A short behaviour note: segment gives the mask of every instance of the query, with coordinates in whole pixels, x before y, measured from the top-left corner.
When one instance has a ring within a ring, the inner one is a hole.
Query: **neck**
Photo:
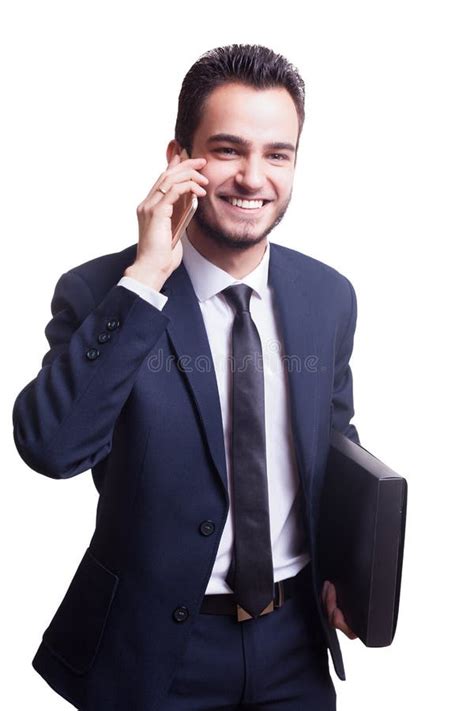
[[[218,244],[209,238],[199,230],[193,229],[192,222],[187,229],[187,234],[189,241],[196,250],[203,256],[211,262],[232,276],[237,279],[242,279],[256,268],[263,258],[268,242],[266,239],[244,250],[239,250],[230,248],[225,245]]]

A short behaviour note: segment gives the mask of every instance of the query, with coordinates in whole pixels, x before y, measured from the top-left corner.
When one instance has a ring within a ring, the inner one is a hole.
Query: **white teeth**
[[[232,205],[247,209],[255,209],[263,207],[263,200],[244,200],[232,198],[226,198]]]

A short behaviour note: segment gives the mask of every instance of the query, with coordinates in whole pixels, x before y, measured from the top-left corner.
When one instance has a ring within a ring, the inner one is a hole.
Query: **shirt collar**
[[[263,294],[268,282],[268,275],[270,242],[268,242],[265,252],[259,264],[248,274],[240,280],[235,278],[230,274],[214,264],[202,255],[191,243],[185,230],[181,239],[183,247],[183,262],[192,283],[196,295],[200,302],[204,302],[232,284],[244,283],[253,289],[259,297],[263,299]]]

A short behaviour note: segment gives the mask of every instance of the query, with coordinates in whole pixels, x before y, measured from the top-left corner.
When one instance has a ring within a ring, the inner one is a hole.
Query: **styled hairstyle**
[[[293,98],[299,121],[299,128],[296,149],[297,150],[305,116],[304,104],[305,98],[305,84],[297,70],[286,58],[261,45],[234,44],[212,49],[201,55],[188,71],[183,81],[179,97],[177,117],[175,127],[175,140],[191,154],[194,134],[201,120],[206,99],[213,90],[225,83],[236,82],[260,89],[280,87],[285,88]]]

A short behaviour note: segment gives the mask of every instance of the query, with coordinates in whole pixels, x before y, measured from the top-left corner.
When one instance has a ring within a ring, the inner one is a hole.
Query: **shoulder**
[[[271,248],[274,252],[278,266],[287,266],[293,271],[295,278],[299,279],[306,289],[312,294],[327,295],[334,299],[351,304],[355,297],[355,291],[352,283],[349,278],[334,267],[299,251],[272,242]]]
[[[135,243],[119,251],[95,257],[71,268],[64,274],[67,276],[72,276],[79,279],[87,285],[95,302],[99,301],[120,279],[126,267],[133,263],[136,255],[137,244]]]

